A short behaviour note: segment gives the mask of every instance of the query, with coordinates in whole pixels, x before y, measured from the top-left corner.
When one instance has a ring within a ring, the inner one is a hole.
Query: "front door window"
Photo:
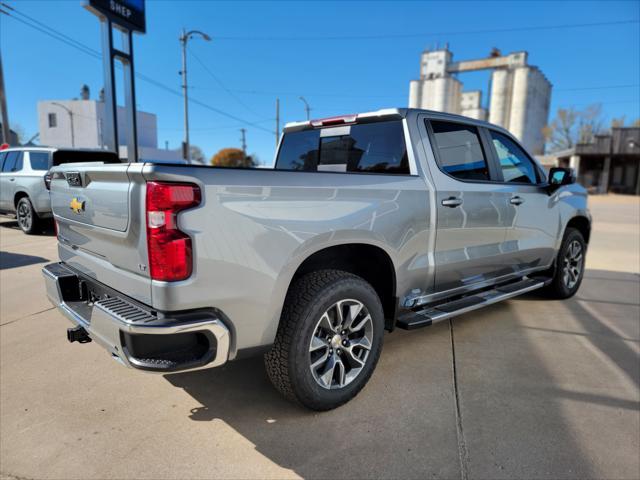
[[[504,181],[508,183],[538,184],[537,170],[534,164],[524,151],[512,140],[507,136],[495,131],[491,130],[490,133],[494,147],[497,153]]]

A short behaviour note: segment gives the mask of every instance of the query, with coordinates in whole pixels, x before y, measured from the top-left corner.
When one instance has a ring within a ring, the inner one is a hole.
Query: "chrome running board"
[[[455,300],[427,307],[416,311],[412,311],[402,315],[397,319],[396,326],[402,329],[411,330],[428,326],[441,321],[511,298],[537,289],[544,286],[549,282],[544,278],[526,278],[518,281],[506,284],[463,297]]]

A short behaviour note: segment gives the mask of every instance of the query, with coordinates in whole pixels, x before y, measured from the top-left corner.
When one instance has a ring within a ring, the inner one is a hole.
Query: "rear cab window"
[[[283,170],[353,173],[371,173],[410,174],[408,155],[404,137],[403,125],[401,120],[386,121],[329,127],[319,129],[296,131],[285,133],[277,158],[275,169]]]
[[[440,169],[447,174],[457,179],[465,181],[487,181],[491,180],[487,161],[478,130],[475,126],[454,122],[429,120],[432,130],[437,163]]]

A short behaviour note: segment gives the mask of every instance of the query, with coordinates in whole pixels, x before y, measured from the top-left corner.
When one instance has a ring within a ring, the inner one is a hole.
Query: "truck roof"
[[[410,115],[415,114],[424,114],[444,120],[450,120],[463,122],[480,126],[489,127],[505,131],[503,127],[484,121],[475,119],[461,115],[424,109],[408,108],[387,108],[379,110],[338,116],[321,119],[286,123],[282,132],[288,132],[323,126],[336,125],[342,123],[353,123],[355,119],[394,118],[406,118]]]

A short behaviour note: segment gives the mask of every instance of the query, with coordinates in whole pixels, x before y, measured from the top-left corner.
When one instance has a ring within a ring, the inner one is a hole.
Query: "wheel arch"
[[[322,269],[333,269],[345,271],[361,277],[371,285],[379,296],[383,307],[385,318],[385,329],[392,330],[395,322],[397,306],[396,287],[396,273],[392,259],[386,251],[379,246],[363,243],[347,243],[330,246],[317,251],[307,256],[297,268],[291,279],[288,287],[288,291],[296,280],[305,274]]]
[[[591,231],[591,220],[584,216],[580,215],[571,218],[567,223],[565,229],[565,233],[569,228],[573,228],[579,231],[588,245]]]
[[[14,208],[18,209],[17,208],[17,205],[20,200],[20,199],[25,197],[29,198],[29,193],[23,190],[18,190],[20,191],[15,192],[14,197]]]

